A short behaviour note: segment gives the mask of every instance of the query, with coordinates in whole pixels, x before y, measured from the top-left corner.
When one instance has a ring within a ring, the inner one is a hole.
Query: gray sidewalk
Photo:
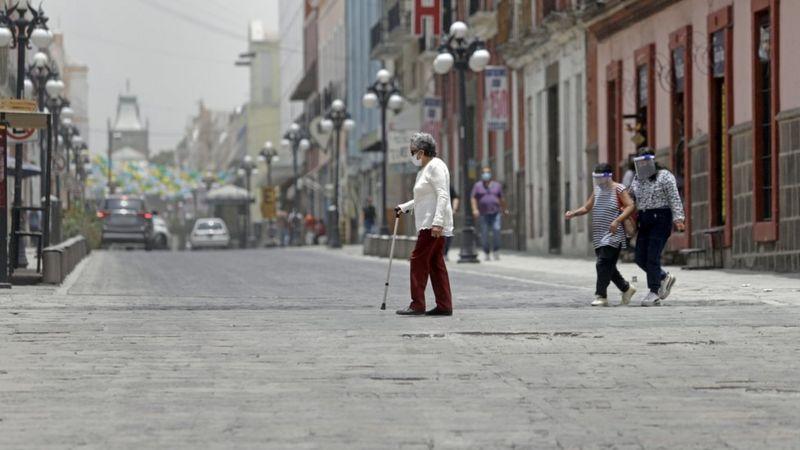
[[[678,280],[665,304],[686,305],[744,303],[762,303],[780,306],[785,305],[800,306],[800,274],[782,274],[736,270],[683,270],[678,266],[664,266],[666,270],[676,275]],[[482,261],[478,264],[457,264],[459,248],[451,248],[448,270],[456,273],[480,275],[559,288],[586,288],[586,303],[592,300],[596,276],[594,260],[589,258],[576,258],[534,255],[521,252],[502,252],[499,261]],[[647,290],[645,273],[633,263],[620,263],[618,267],[623,276],[630,281],[635,277],[638,292],[631,304],[641,299]],[[344,251],[351,256],[375,259],[379,258],[363,256],[361,245],[346,246]],[[612,284],[609,289],[609,299],[613,305],[620,299]]]

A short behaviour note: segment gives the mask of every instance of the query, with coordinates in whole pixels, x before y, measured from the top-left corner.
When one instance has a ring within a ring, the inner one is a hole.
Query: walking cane
[[[386,301],[388,294],[390,276],[393,258],[393,255],[399,220],[399,215],[395,214],[395,220],[394,227],[390,249],[389,258],[389,263],[384,292],[383,301],[380,309],[385,311],[386,307]]]

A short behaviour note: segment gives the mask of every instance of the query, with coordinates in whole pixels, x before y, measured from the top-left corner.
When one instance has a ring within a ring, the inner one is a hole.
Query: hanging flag
[[[425,97],[423,100],[423,118],[421,126],[422,131],[431,134],[437,141],[441,140],[440,134],[442,118],[442,102],[440,97]]]
[[[509,100],[508,77],[507,68],[503,66],[488,66],[485,70],[485,120],[488,130],[506,130],[508,127],[509,115]]]

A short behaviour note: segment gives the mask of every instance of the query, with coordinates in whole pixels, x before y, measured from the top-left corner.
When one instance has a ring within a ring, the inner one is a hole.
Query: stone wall
[[[732,146],[733,194],[733,246],[726,250],[725,267],[783,272],[800,272],[800,109],[781,113],[778,118],[779,126],[779,199],[780,206],[778,242],[756,242],[753,233],[754,216],[753,193],[754,188],[752,123],[737,124],[730,131]],[[699,187],[696,183],[693,187],[694,202],[702,201]],[[698,170],[693,170],[693,181],[706,175]],[[693,154],[693,165],[698,163],[697,157]],[[708,220],[707,216],[700,220]],[[695,234],[699,231],[696,226]]]
[[[691,216],[692,246],[699,248],[708,248],[710,244],[707,237],[702,233],[707,229],[710,222],[709,209],[709,175],[708,152],[708,136],[703,134],[690,141],[689,148],[691,163]]]
[[[732,127],[729,131],[731,141],[732,155],[733,200],[731,213],[733,222],[732,226],[733,230],[732,247],[726,251],[725,267],[746,267],[751,256],[756,250],[753,234],[753,148],[752,122],[747,122]]]

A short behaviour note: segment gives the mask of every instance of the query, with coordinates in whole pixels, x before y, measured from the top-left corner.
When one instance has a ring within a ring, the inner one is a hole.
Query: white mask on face
[[[422,161],[416,157],[421,152],[416,152],[418,153],[413,154],[410,156],[412,164],[415,166],[419,167],[422,166]]]

